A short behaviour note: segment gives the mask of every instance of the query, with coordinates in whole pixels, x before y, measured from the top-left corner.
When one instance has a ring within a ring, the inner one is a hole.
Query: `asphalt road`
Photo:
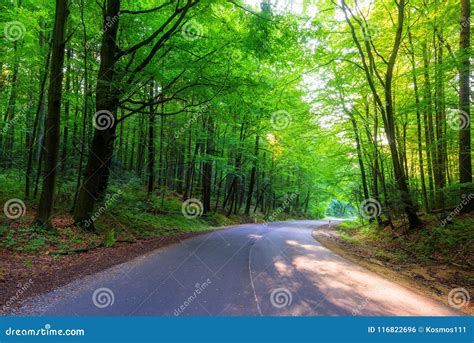
[[[311,235],[312,229],[328,222],[316,221],[273,222],[267,226],[260,224],[249,224],[201,235],[155,251],[124,264],[76,281],[66,286],[29,301],[19,314],[50,315],[123,315],[166,316],[183,315],[187,316],[262,315],[320,316],[385,315],[421,315],[428,316],[461,314],[447,306],[387,280],[341,257],[320,245]]]

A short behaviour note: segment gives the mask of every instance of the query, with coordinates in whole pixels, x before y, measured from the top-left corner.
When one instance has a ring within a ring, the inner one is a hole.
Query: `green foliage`
[[[117,126],[110,143],[113,148],[105,195],[96,205],[97,217],[94,221],[99,237],[78,230],[70,220],[69,213],[77,200],[78,187],[83,183],[96,132],[92,124],[96,104],[101,52],[104,32],[100,4],[90,1],[72,1],[67,28],[67,51],[61,108],[61,158],[54,202],[59,230],[42,230],[32,226],[42,187],[41,143],[44,138],[44,110],[39,92],[44,74],[53,24],[54,3],[30,0],[19,5],[9,1],[0,3],[1,30],[14,21],[23,33],[18,40],[5,39],[0,46],[0,118],[1,139],[0,160],[0,204],[15,197],[26,203],[26,214],[18,219],[0,218],[1,247],[20,252],[40,252],[52,247],[63,250],[94,244],[101,239],[109,247],[122,237],[156,237],[241,222],[253,169],[256,178],[247,220],[263,220],[278,211],[278,219],[297,218],[352,217],[359,213],[359,205],[365,197],[377,198],[383,208],[382,219],[404,223],[405,206],[394,173],[393,155],[386,138],[386,121],[383,117],[384,104],[377,106],[374,91],[384,97],[383,76],[395,37],[396,1],[369,6],[365,3],[354,14],[353,22],[365,23],[367,30],[357,27],[353,35],[340,7],[330,0],[303,1],[303,13],[297,13],[267,1],[253,7],[247,2],[201,0],[168,35],[162,35],[176,23],[172,16],[174,5],[137,15],[125,12],[151,9],[153,1],[121,1],[122,11],[119,20],[118,48],[121,55],[114,67],[114,78],[107,87],[114,90],[110,98],[120,105],[114,116]],[[396,61],[393,85],[395,140],[415,208],[423,209],[421,186],[422,176],[418,152],[422,154],[424,184],[435,183],[428,192],[429,209],[456,206],[459,202],[458,168],[459,132],[445,117],[459,105],[458,80],[459,1],[453,0],[437,2],[413,0],[407,4],[402,43]],[[441,245],[451,249],[459,245],[465,228],[457,222],[450,226],[422,233],[433,237],[433,243],[411,247],[427,256]],[[181,208],[185,194],[203,200],[205,187],[203,174],[204,166],[211,167],[211,211],[193,220],[183,217]],[[370,87],[353,36],[366,47],[372,47],[371,71],[376,82]],[[375,223],[358,230],[365,237],[381,240],[385,231],[373,229]],[[155,186],[150,194],[145,191],[149,181],[150,145],[155,149],[153,157]],[[444,181],[435,176],[436,155],[445,154]],[[238,180],[235,193],[224,206],[224,200],[230,193],[233,180]],[[30,196],[26,199],[26,176],[29,157]],[[430,107],[436,112],[430,126],[427,118]],[[430,142],[427,130],[432,126],[435,139]],[[158,100],[149,105],[151,89]],[[418,78],[418,93],[414,92],[414,77]],[[290,194],[299,195],[284,206]],[[28,147],[30,135],[35,135],[32,147]],[[128,55],[127,50],[138,45],[138,49]],[[152,46],[161,41],[162,45],[155,51]],[[170,23],[153,35],[170,18]],[[408,41],[408,30],[414,43]]]
[[[115,231],[113,228],[106,233],[104,241],[104,246],[108,248],[112,247],[116,242]]]
[[[376,224],[370,224],[362,225],[357,221],[345,221],[340,223],[337,228],[342,239],[355,244],[361,244],[373,247],[375,255],[388,259],[395,259],[398,261],[404,261],[416,259],[420,261],[430,261],[433,259],[443,262],[451,261],[449,262],[462,263],[470,259],[469,255],[474,235],[472,228],[474,225],[474,220],[470,217],[460,217],[455,219],[452,224],[445,227],[440,227],[435,217],[426,218],[427,226],[422,229],[394,238],[393,232],[389,228],[383,229],[378,228]]]

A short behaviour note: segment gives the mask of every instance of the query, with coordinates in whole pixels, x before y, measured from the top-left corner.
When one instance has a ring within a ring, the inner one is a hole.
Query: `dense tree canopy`
[[[247,220],[259,213],[269,219],[276,210],[314,217],[359,215],[382,224],[412,229],[421,225],[420,213],[443,213],[463,203],[462,211],[472,211],[472,185],[470,111],[472,96],[470,73],[470,0],[382,0],[321,0],[280,3],[265,1],[146,0],[56,1],[17,0],[0,4],[3,39],[0,52],[1,121],[0,164],[4,178],[16,178],[15,199],[37,205],[36,223],[51,228],[56,208],[70,208],[76,224],[87,230],[94,229],[94,211],[111,197],[111,184],[129,192],[143,191],[143,196],[162,200],[156,216],[164,215],[163,200],[173,197],[185,202],[196,199],[202,213],[242,214]]]

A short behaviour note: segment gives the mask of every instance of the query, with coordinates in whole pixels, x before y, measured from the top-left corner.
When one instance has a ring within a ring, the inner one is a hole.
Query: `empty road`
[[[457,311],[385,279],[343,258],[320,245],[311,235],[313,227],[327,223],[322,221],[291,221],[267,224],[249,224],[197,236],[152,252],[126,263],[76,281],[52,292],[29,300],[19,313],[39,315],[77,315],[208,316],[248,315],[253,316],[310,316],[395,315],[412,316],[459,315]]]

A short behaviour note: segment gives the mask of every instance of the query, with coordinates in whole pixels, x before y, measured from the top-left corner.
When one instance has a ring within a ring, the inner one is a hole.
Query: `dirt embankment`
[[[392,281],[407,287],[415,291],[428,295],[441,302],[448,304],[448,296],[453,289],[459,288],[463,288],[469,292],[468,297],[471,297],[470,302],[463,299],[457,299],[464,304],[459,310],[469,315],[474,315],[474,308],[473,304],[474,290],[473,284],[474,276],[474,272],[468,268],[462,268],[449,264],[433,262],[421,262],[415,259],[402,262],[391,259],[379,257],[384,254],[375,254],[380,251],[380,247],[358,244],[342,239],[336,229],[335,225],[331,226],[327,225],[313,229],[313,237],[323,245],[341,256],[366,268]]]
[[[0,314],[10,313],[20,306],[27,299],[65,285],[78,278],[95,273],[128,261],[157,249],[174,243],[178,243],[185,239],[225,228],[217,228],[208,230],[198,231],[157,238],[143,239],[128,243],[116,243],[112,248],[100,247],[81,252],[58,256],[50,255],[39,255],[13,254],[8,251],[0,251]]]

